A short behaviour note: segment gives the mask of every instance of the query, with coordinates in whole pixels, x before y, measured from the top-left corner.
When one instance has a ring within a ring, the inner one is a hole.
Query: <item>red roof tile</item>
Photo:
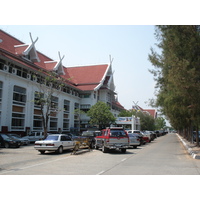
[[[0,44],[0,48],[4,49],[10,52],[11,53],[15,54],[15,47],[13,46],[18,45],[20,45],[24,43],[20,41],[12,36],[5,32],[0,29],[0,38],[2,41]]]
[[[21,54],[26,50],[29,45],[25,45],[21,46],[15,46],[15,53],[19,55],[23,55]]]
[[[113,101],[112,103],[116,106],[120,108],[125,110],[125,108],[117,101]]]
[[[102,80],[109,66],[108,64],[104,64],[102,65],[96,65],[88,66],[74,67],[64,68],[66,75],[62,76],[69,79],[70,77],[70,81],[77,85],[78,88],[82,88],[84,90],[93,90]]]
[[[144,112],[148,112],[153,118],[156,118],[156,114],[157,114],[155,109],[143,109]]]

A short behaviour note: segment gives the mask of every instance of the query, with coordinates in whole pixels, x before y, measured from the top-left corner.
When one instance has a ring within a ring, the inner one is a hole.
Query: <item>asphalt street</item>
[[[125,155],[118,151],[108,152],[110,153],[104,153],[100,150],[94,150],[90,152],[86,149],[82,150],[76,155],[71,155],[71,151],[67,151],[62,154],[58,154],[50,152],[42,155],[34,149],[33,145],[20,147],[19,149],[12,148],[8,149],[0,149],[0,174],[3,175],[200,175],[200,160],[192,159],[188,154],[178,138],[176,134],[167,134],[167,135],[160,137],[148,144],[140,146],[136,149],[128,149]]]

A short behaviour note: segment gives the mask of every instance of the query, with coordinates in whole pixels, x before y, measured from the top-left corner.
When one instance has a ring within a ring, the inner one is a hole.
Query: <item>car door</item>
[[[69,136],[61,136],[61,140],[63,147],[63,149],[69,149],[73,148],[73,142]]]

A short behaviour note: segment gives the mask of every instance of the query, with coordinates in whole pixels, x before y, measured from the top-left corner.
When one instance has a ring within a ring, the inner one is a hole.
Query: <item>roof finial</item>
[[[32,44],[35,44],[37,42],[38,38],[38,36],[34,42],[31,34],[29,31],[29,33],[31,40]]]
[[[63,55],[62,59],[59,51],[58,53],[60,61],[62,61],[63,60],[65,56]]]
[[[114,58],[111,58],[111,55],[109,55],[110,60],[110,64],[111,66]]]

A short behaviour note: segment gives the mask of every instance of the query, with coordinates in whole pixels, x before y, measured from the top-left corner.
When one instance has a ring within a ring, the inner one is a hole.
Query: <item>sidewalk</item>
[[[193,144],[189,142],[178,134],[177,135],[178,137],[183,144],[186,149],[188,152],[192,157],[192,158],[196,159],[200,159],[200,147],[196,147],[195,144]]]

